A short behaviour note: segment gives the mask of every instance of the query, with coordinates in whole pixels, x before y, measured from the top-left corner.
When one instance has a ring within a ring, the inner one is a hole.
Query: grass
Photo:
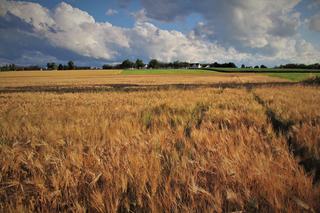
[[[320,76],[320,73],[272,73],[268,74],[269,76],[276,77],[298,82],[298,81],[302,81],[315,76]]]
[[[263,73],[269,76],[285,79],[289,79],[288,80],[297,82],[302,81],[315,76],[320,76],[320,71],[318,70],[297,69],[284,69],[264,68],[258,68],[260,69],[252,68],[213,68],[210,70],[213,70],[219,72],[231,72],[229,73],[236,72],[244,72],[242,73],[249,72],[265,72]],[[319,73],[308,73],[311,71],[319,71]]]
[[[314,71],[318,71],[320,72],[319,70],[305,69],[286,69],[268,68],[208,68],[208,70],[220,71],[233,72],[306,72],[306,73]]]
[[[0,147],[0,212],[65,212],[69,211],[82,212],[156,212],[160,209],[165,212],[232,212],[236,211],[253,212],[290,212],[315,211],[320,209],[320,187],[312,183],[313,177],[302,168],[292,154],[285,135],[276,133],[267,115],[265,106],[258,102],[254,94],[258,95],[280,117],[286,117],[280,112],[289,111],[288,117],[294,120],[303,118],[307,124],[320,115],[318,109],[320,99],[317,88],[309,87],[291,86],[284,90],[277,88],[264,88],[251,91],[244,89],[205,89],[181,90],[90,93],[4,93],[0,95],[0,139],[5,142]],[[308,136],[311,144],[316,143],[317,137],[311,137],[307,131],[302,131],[302,136]],[[312,134],[316,136],[320,134],[317,122]]]
[[[146,70],[140,69],[142,70],[125,70],[121,71],[121,74],[124,75],[159,75],[176,74],[176,75],[185,74],[199,75],[204,74],[214,74],[217,72],[204,70],[190,69],[147,69],[149,70],[145,69]]]

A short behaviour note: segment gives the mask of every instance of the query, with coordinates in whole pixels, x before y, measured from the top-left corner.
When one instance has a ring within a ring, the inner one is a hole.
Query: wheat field
[[[317,212],[320,208],[320,186],[315,180],[316,167],[309,171],[301,162],[301,157],[291,149],[290,138],[302,147],[307,147],[308,153],[318,160],[319,148],[319,89],[311,87],[292,86],[284,88],[228,89],[199,88],[187,90],[176,89],[153,91],[119,91],[95,93],[54,93],[44,92],[0,93],[0,211],[13,212],[50,212],[54,211],[93,212],[229,212],[235,211],[254,212]],[[296,122],[286,129],[283,127],[288,119]]]
[[[197,84],[220,83],[227,83],[263,82],[287,82],[288,80],[280,78],[267,76],[262,74],[238,73],[221,73],[210,71],[199,72],[190,70],[183,73],[185,74],[158,74],[134,74],[138,71],[105,70],[95,71],[92,70],[84,71],[75,70],[77,71],[30,71],[8,72],[0,72],[0,88],[12,87],[33,86],[95,86],[100,85],[123,84],[148,85],[180,84]],[[166,73],[166,69],[162,72]],[[186,74],[188,72],[191,74]]]

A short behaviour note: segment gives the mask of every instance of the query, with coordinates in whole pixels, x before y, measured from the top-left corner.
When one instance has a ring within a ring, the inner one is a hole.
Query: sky
[[[12,1],[0,0],[0,64],[14,63],[18,65],[44,65],[48,62],[65,63],[72,59],[77,65],[90,66],[100,66],[107,63],[117,63],[126,59],[135,60],[139,58],[147,62],[151,59],[157,59],[166,62],[177,60],[181,61],[207,63],[220,62],[233,62],[237,64],[256,65],[264,64],[268,66],[290,63],[320,63],[320,0],[197,0],[68,0],[64,1],[52,0]]]

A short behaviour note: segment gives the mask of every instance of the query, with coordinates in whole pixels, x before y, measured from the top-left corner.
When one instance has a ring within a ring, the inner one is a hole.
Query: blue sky
[[[74,60],[77,64],[98,66],[107,63],[116,63],[128,58],[132,60],[140,58],[146,62],[153,58],[163,61],[172,61],[177,60],[193,62],[225,62],[232,61],[238,64],[244,63],[249,65],[264,64],[271,66],[283,63],[320,63],[320,0],[280,0],[276,1],[262,0],[244,0],[240,1],[204,0],[195,3],[191,0],[178,0],[174,1],[166,0],[112,0],[108,1],[96,0],[86,1],[82,0],[18,1],[0,0],[0,64],[13,63],[22,65],[45,64],[50,61],[60,63],[65,63],[69,60]]]

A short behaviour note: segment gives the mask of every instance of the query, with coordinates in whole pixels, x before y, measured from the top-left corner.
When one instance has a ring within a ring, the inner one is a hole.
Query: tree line
[[[192,63],[182,61],[166,62],[162,62],[156,59],[151,59],[146,65],[141,59],[137,59],[134,61],[127,59],[120,63],[114,64],[105,64],[100,68],[105,69],[158,69],[177,69],[198,68],[199,66],[202,68],[238,68],[236,64],[232,62],[224,63],[220,63],[216,62],[208,64]],[[66,64],[58,64],[54,62],[48,62],[46,67],[41,67],[36,65],[32,66],[18,66],[14,64],[9,64],[0,66],[0,71],[7,71],[40,70],[83,70],[98,69],[87,66],[76,66],[73,61],[70,61]],[[311,69],[316,70],[320,69],[320,63],[316,63],[308,65],[304,64],[288,64],[272,67],[278,69]],[[263,69],[268,67],[264,65],[248,66],[242,64],[239,68],[246,69]]]
[[[159,61],[156,59],[152,59],[146,64],[140,59],[138,59],[134,62],[129,60],[128,58],[121,63],[112,65],[110,64],[106,64],[101,67],[104,69],[140,69],[145,68],[158,69],[162,69],[166,68],[167,69],[171,69],[188,68],[190,65],[190,63],[186,62],[175,61],[173,62],[163,62]]]
[[[47,70],[87,70],[92,68],[88,66],[76,66],[74,62],[73,61],[69,61],[67,64],[63,65],[64,64],[59,64],[59,65],[53,62],[51,62],[47,63]]]
[[[281,65],[278,67],[276,68],[285,69],[320,69],[320,64],[318,63],[314,63],[316,64],[305,65],[307,64],[291,64]]]
[[[190,62],[181,61],[167,62],[162,62],[156,59],[152,59],[146,64],[140,59],[138,59],[134,62],[129,60],[128,58],[121,63],[113,65],[109,64],[106,64],[101,68],[106,69],[139,69],[143,68],[156,69],[176,69],[191,68],[195,64],[199,64],[203,67],[220,67],[237,68],[237,66],[232,62],[220,64],[216,62],[212,64],[188,63]]]
[[[198,64],[200,63],[192,63],[180,61],[168,62],[163,62],[159,61],[156,59],[152,59],[146,64],[140,59],[135,60],[137,61],[132,61],[128,59],[127,59],[122,62],[123,63],[115,64],[106,64],[102,66],[102,69],[140,69],[144,68],[153,69],[175,69],[192,68],[193,64]],[[205,64],[200,64],[203,69],[204,68],[231,68],[254,69],[264,69],[269,68],[265,65],[247,66],[243,64],[239,67],[234,63],[233,62],[223,63],[213,62],[215,63]],[[307,64],[287,64],[273,67],[273,68],[280,69],[320,69],[320,64],[318,63],[314,63],[316,64],[305,65]]]
[[[18,66],[14,64],[8,64],[1,66],[0,67],[0,71],[23,71],[42,70],[87,70],[92,68],[89,66],[76,66],[74,62],[72,61],[70,61],[66,64],[58,64],[54,62],[48,62],[45,68],[37,65],[25,66]]]

